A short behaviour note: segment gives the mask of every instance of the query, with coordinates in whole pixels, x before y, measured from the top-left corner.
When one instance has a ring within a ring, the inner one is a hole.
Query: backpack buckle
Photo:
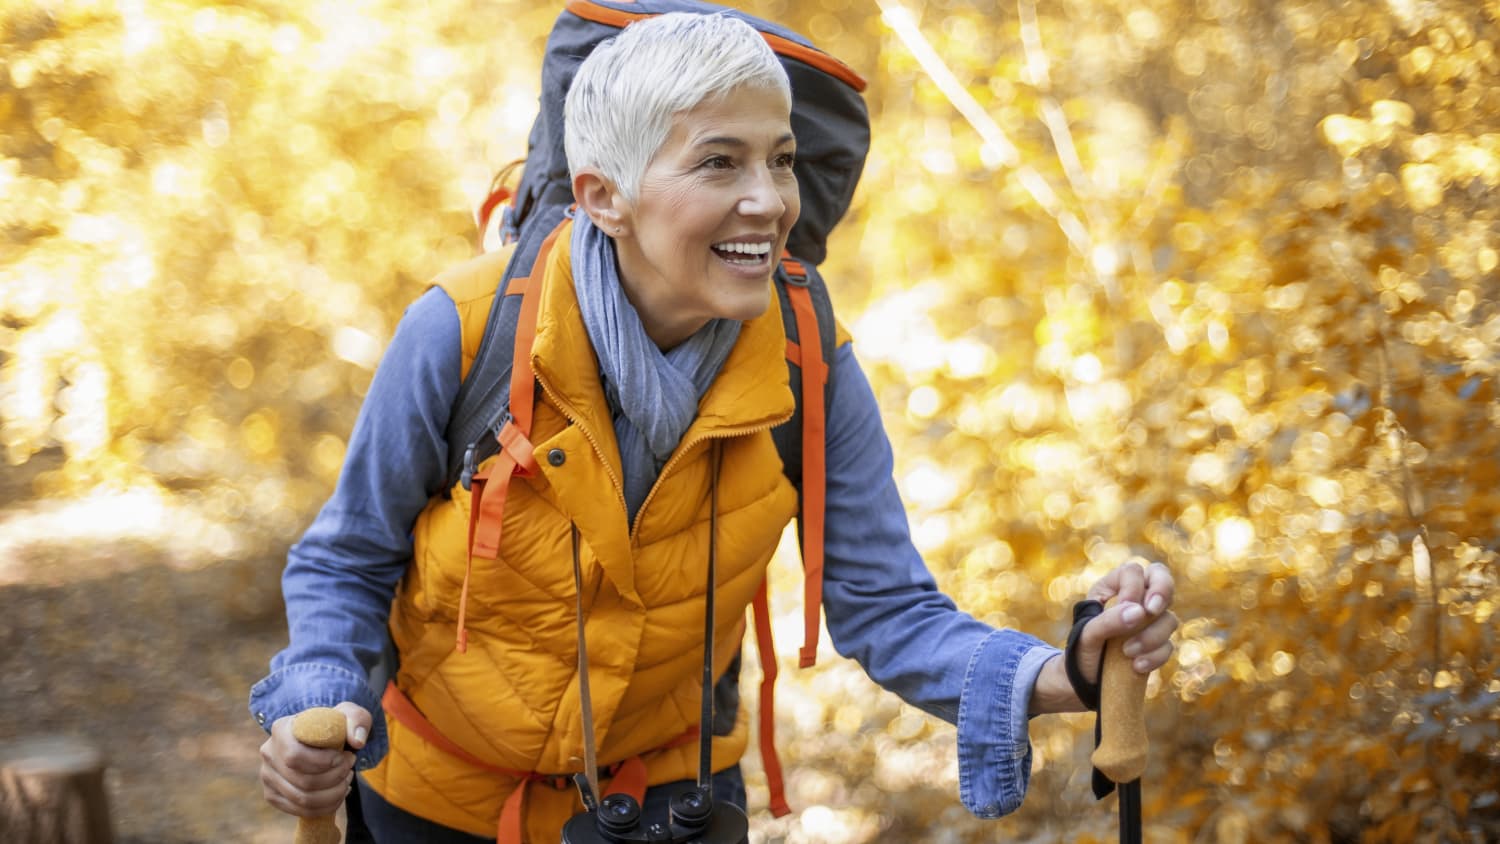
[[[466,448],[462,471],[460,477],[460,482],[465,490],[471,489],[472,480],[477,467],[475,459],[476,447],[476,443],[470,443]]]
[[[804,266],[801,262],[785,256],[780,262],[780,266],[786,278],[788,284],[800,287],[810,287],[810,278]]]

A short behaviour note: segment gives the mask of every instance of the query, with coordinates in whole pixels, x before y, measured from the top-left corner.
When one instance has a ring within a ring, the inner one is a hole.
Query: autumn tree
[[[1127,558],[1164,560],[1177,574],[1183,618],[1178,659],[1151,685],[1146,817],[1164,840],[1489,841],[1500,835],[1500,686],[1495,641],[1500,330],[1500,232],[1491,193],[1500,182],[1500,3],[1469,0],[1369,3],[1220,0],[931,0],[927,3],[761,0],[743,6],[804,32],[868,76],[875,145],[850,217],[837,231],[825,273],[885,410],[916,540],[945,589],[980,618],[1062,637],[1069,605],[1095,576]],[[471,214],[497,169],[522,154],[537,91],[537,59],[556,5],[529,3],[62,3],[0,7],[0,436],[13,470],[38,497],[134,489],[229,525],[241,545],[279,550],[305,525],[333,482],[362,390],[401,312],[435,272],[476,248]],[[784,671],[781,716],[796,817],[756,820],[758,835],[786,841],[984,841],[997,831],[958,808],[951,730],[873,690],[855,667],[828,659],[817,672]],[[1087,717],[1034,724],[1034,778],[1025,808],[998,828],[1020,840],[1109,840],[1112,817],[1087,795]],[[796,628],[795,561],[777,573],[778,613]]]

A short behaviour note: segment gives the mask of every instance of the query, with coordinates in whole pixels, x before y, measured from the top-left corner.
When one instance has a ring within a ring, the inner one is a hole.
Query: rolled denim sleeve
[[[1031,750],[1027,728],[1027,707],[1041,667],[1058,650],[1031,636],[1012,630],[998,630],[961,611],[939,589],[911,540],[906,513],[893,479],[893,456],[873,392],[848,343],[839,348],[833,365],[827,422],[824,606],[829,634],[838,653],[857,660],[873,680],[918,708],[957,725],[961,802],[973,814],[986,818],[1004,815],[1019,807],[1029,781]]]
[[[351,435],[336,489],[300,540],[291,548],[282,581],[290,644],[270,661],[270,674],[251,688],[249,705],[254,717],[267,731],[277,719],[313,707],[352,701],[372,712],[373,730],[356,763],[361,770],[373,766],[383,757],[387,746],[379,689],[371,688],[369,676],[383,655],[393,594],[412,557],[412,525],[431,497],[440,492],[446,475],[447,449],[444,432],[460,380],[461,331],[454,303],[441,288],[433,288],[408,307],[375,373]]]
[[[996,818],[1014,811],[1021,805],[1029,782],[1032,754],[1027,726],[1030,697],[1043,664],[1060,651],[1030,636],[1013,630],[994,630],[974,651],[965,675],[958,716],[959,768],[960,800],[966,808],[980,818]]]

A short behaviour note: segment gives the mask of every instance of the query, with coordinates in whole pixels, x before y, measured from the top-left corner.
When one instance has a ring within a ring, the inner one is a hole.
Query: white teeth
[[[769,253],[771,246],[766,241],[757,243],[726,243],[714,244],[713,248],[722,251],[757,256],[763,256]]]

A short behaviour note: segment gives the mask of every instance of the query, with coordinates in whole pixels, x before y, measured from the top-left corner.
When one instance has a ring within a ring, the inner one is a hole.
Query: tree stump
[[[84,740],[62,736],[36,736],[0,743],[0,838],[9,844],[111,844],[114,840],[104,785],[104,759],[99,750]]]

